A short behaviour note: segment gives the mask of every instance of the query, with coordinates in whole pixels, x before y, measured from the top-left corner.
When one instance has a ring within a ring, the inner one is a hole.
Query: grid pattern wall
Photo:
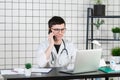
[[[47,38],[48,32],[48,27],[47,23],[49,19],[53,16],[60,16],[64,18],[66,22],[66,26],[67,30],[65,36],[65,38],[70,40],[74,42],[75,46],[79,49],[85,49],[86,45],[86,23],[87,9],[88,7],[92,7],[92,0],[0,0],[0,69],[5,69],[17,67],[24,67],[24,65],[27,61],[28,62],[35,64],[35,59],[34,61],[36,50],[37,48],[40,43]],[[119,6],[119,0],[109,0],[109,2],[106,2],[107,8],[107,14],[119,14],[120,9]],[[108,50],[108,43],[104,43],[105,47],[105,50]],[[106,51],[106,54],[103,55],[109,57],[109,52]],[[112,36],[108,34],[107,32],[107,36]],[[109,26],[106,27],[109,28]]]
[[[62,16],[65,20],[67,24],[67,31],[65,37],[65,38],[70,40],[74,42],[76,45],[76,47],[80,45],[77,44],[81,44],[85,43],[83,39],[82,38],[84,33],[82,32],[85,28],[84,24],[83,23],[84,18],[82,17],[87,14],[83,14],[84,7],[80,7],[84,4],[83,0],[79,1],[79,0],[38,0],[0,0],[0,64],[1,62],[0,67],[2,69],[6,68],[23,67],[26,62],[29,62],[34,64],[34,59],[36,51],[37,48],[40,43],[47,38],[48,32],[48,27],[47,23],[49,19],[53,16]],[[77,43],[78,39],[80,39],[83,41],[78,42]],[[82,35],[78,35],[78,34],[82,34]],[[78,26],[81,25],[83,26]],[[81,16],[80,14],[81,12]]]

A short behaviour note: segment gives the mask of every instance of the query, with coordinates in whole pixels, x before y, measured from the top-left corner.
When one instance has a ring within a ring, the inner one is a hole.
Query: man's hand
[[[49,45],[52,46],[54,45],[54,41],[53,36],[55,35],[51,32],[48,37]]]

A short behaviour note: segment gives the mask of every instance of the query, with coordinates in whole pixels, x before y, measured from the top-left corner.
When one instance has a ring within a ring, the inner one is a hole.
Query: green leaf
[[[26,69],[28,69],[32,68],[32,64],[30,63],[26,63],[25,66]]]
[[[92,24],[94,25],[98,28],[96,29],[99,29],[100,25],[104,24],[104,20],[100,20],[99,17],[96,22]]]

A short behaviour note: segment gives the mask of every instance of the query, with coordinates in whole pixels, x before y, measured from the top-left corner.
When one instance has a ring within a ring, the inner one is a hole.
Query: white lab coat
[[[36,61],[38,66],[41,67],[47,67],[45,66],[50,67],[62,67],[66,66],[67,67],[74,67],[73,63],[74,63],[76,55],[76,52],[77,50],[73,44],[74,43],[72,43],[68,41],[66,41],[64,40],[66,46],[67,52],[68,50],[68,56],[66,52],[61,53],[61,52],[64,48],[64,46],[63,41],[59,49],[59,50],[58,54],[55,48],[56,47],[53,47],[52,52],[52,53],[54,57],[54,62],[52,59],[52,54],[49,59],[50,60],[47,60],[45,55],[45,51],[47,48],[49,44],[48,40],[47,40],[43,42],[39,45],[37,52],[36,59]]]

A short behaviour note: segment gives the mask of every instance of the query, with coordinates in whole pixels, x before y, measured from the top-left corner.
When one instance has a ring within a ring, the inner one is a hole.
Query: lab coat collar
[[[53,54],[57,57],[62,53],[60,52],[64,49],[64,45],[63,42],[62,42],[59,49],[58,54],[55,48],[55,45],[52,50]]]
[[[58,55],[60,55],[62,50],[64,49],[64,47],[63,40],[62,42],[59,49]]]

